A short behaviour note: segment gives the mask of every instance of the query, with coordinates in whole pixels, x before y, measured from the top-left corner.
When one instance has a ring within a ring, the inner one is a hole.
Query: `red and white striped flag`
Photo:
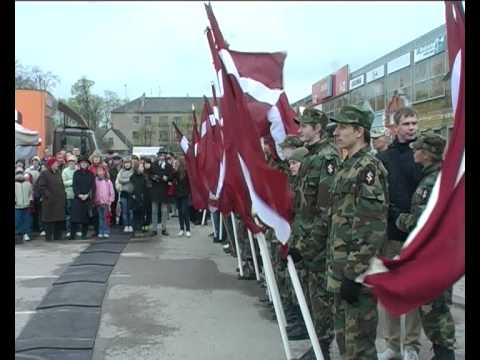
[[[298,126],[295,121],[296,113],[291,107],[283,87],[283,69],[286,56],[284,52],[265,53],[243,52],[230,50],[222,35],[210,4],[205,4],[207,13],[212,29],[214,40],[211,33],[207,30],[207,37],[211,48],[214,65],[219,80],[221,95],[223,91],[220,78],[222,78],[219,57],[221,58],[227,72],[236,78],[245,96],[248,108],[253,118],[261,137],[271,137],[275,146],[276,151],[280,158],[284,159],[282,150],[279,145],[284,141],[287,135],[298,134]]]
[[[378,259],[373,259],[371,269],[364,276],[364,283],[373,287],[373,292],[385,308],[394,315],[401,315],[435,299],[464,275],[465,269],[465,226],[464,222],[465,208],[465,59],[465,27],[464,12],[460,1],[445,1],[448,49],[451,71],[451,81],[454,127],[445,155],[442,167],[425,210],[421,216],[416,227],[409,236],[398,259],[382,259],[383,263],[379,263]],[[384,269],[379,271],[377,267],[383,265]]]

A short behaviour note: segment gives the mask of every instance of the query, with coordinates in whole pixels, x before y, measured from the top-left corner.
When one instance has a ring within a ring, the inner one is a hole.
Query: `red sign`
[[[347,92],[348,90],[348,74],[349,72],[348,65],[346,65],[340,69],[334,74],[335,82],[334,92],[333,96],[337,96]]]
[[[312,100],[313,104],[317,104],[321,102],[322,102],[322,100],[333,95],[333,77],[334,76],[330,75],[329,76],[323,79],[312,85]]]

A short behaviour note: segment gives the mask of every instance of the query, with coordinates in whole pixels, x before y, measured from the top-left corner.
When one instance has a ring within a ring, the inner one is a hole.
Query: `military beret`
[[[359,106],[357,105],[347,105],[341,108],[335,119],[332,119],[334,122],[347,124],[352,125],[357,125],[362,127],[369,131],[370,131],[374,118],[374,114],[368,102],[367,102]]]
[[[415,150],[422,149],[428,151],[437,158],[441,159],[446,143],[446,141],[444,137],[438,134],[432,133],[424,133],[418,137],[415,141],[410,144],[410,147]]]
[[[308,153],[308,151],[307,149],[303,147],[299,147],[299,148],[294,149],[288,160],[295,160],[293,161],[303,162],[303,161],[305,157]]]
[[[322,111],[312,108],[308,108],[303,111],[303,112],[300,118],[300,123],[313,125],[320,124],[322,125],[322,128],[326,127],[329,121],[328,116]]]
[[[288,147],[297,148],[303,145],[303,143],[298,136],[292,135],[290,135],[285,138],[285,140],[278,146],[283,149]]]

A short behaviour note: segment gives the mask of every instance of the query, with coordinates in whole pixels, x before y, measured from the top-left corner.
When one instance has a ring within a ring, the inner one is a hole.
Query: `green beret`
[[[303,147],[299,147],[293,151],[291,155],[288,159],[288,160],[292,160],[300,162],[302,162],[302,164],[305,157],[308,153],[308,151],[307,149]]]
[[[334,122],[347,124],[352,125],[357,125],[362,127],[369,131],[373,122],[374,118],[374,114],[368,102],[367,102],[359,106],[355,105],[347,105],[341,108],[335,119],[332,119]]]
[[[415,141],[410,144],[410,147],[415,150],[422,149],[428,151],[438,159],[442,159],[443,152],[446,145],[446,141],[444,137],[438,134],[432,133],[426,133],[419,136]]]
[[[321,124],[324,129],[327,125],[329,120],[327,115],[322,111],[312,108],[308,108],[303,111],[303,113],[300,118],[300,123],[305,124],[309,124],[313,126],[317,124]]]
[[[282,149],[290,147],[293,148],[297,148],[303,145],[303,143],[298,136],[292,135],[288,135],[283,142],[279,145]]]

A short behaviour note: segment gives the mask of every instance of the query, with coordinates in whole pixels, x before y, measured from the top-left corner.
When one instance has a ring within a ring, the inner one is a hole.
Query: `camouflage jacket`
[[[401,213],[396,221],[396,226],[402,231],[409,233],[414,229],[420,216],[424,211],[439,172],[441,168],[441,163],[439,162],[431,165],[423,169],[423,178],[420,182],[412,197],[410,213]]]
[[[386,238],[387,213],[388,207],[387,172],[381,161],[372,155],[368,145],[350,157],[347,157],[338,170],[331,193],[332,199],[332,205],[330,210],[331,220],[328,244],[327,271],[327,287],[329,291],[338,292],[342,281],[345,277],[353,281],[359,275],[366,271],[369,265],[369,260],[377,254],[383,245]]]
[[[338,167],[340,163],[340,158],[337,150],[329,139],[325,138],[314,144],[305,146],[309,152],[305,158],[298,175],[298,181],[296,189],[296,202],[294,223],[293,227],[296,231],[294,245],[301,253],[305,260],[305,264],[312,269],[321,263],[324,264],[326,255],[326,243],[328,235],[328,210],[330,206],[330,202],[329,191],[332,184]]]

